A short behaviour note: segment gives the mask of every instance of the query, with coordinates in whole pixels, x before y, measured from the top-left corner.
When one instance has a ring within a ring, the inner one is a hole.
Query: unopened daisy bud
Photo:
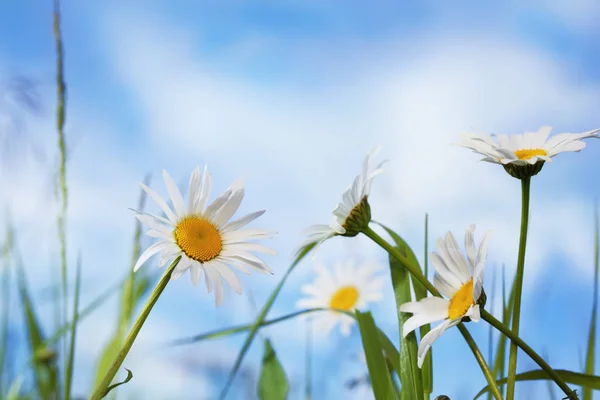
[[[484,134],[479,135],[471,134],[463,135],[463,142],[458,144],[485,156],[481,161],[501,164],[510,175],[518,179],[530,178],[540,172],[545,162],[551,162],[553,157],[563,152],[578,152],[586,146],[582,139],[593,137],[598,138],[599,129],[577,134],[565,133],[549,136],[552,127],[544,126],[536,132],[527,132],[523,134],[507,135],[495,135],[495,141],[490,135]]]
[[[333,221],[328,225],[322,224],[309,226],[304,232],[306,237],[295,250],[293,254],[298,254],[303,248],[313,243],[316,243],[315,254],[319,246],[325,241],[335,236],[343,236],[352,237],[357,235],[367,227],[371,219],[371,210],[368,201],[368,196],[370,192],[371,183],[374,177],[383,172],[382,166],[385,161],[375,166],[372,159],[380,150],[380,146],[373,151],[368,153],[364,160],[362,172],[355,179],[353,183],[342,195],[342,201],[333,209]]]
[[[534,164],[529,164],[519,165],[512,163],[502,165],[506,171],[512,176],[518,179],[522,179],[529,178],[538,174],[542,169],[545,161],[539,160]]]
[[[342,226],[346,232],[341,236],[352,237],[357,235],[366,228],[371,220],[371,211],[370,206],[368,202],[368,197],[366,194],[362,199],[352,210],[346,219],[344,224]]]

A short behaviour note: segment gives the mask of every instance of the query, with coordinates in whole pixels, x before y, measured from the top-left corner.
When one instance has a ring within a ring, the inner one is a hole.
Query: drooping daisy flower
[[[429,349],[445,330],[458,324],[463,320],[479,322],[480,318],[480,307],[485,305],[486,297],[483,289],[484,267],[487,255],[487,243],[490,231],[485,234],[477,252],[474,242],[474,233],[475,225],[470,225],[465,235],[466,260],[451,232],[447,232],[445,240],[441,237],[437,241],[437,248],[439,253],[432,252],[430,257],[436,272],[434,276],[434,285],[447,299],[439,297],[428,297],[416,302],[405,303],[400,306],[400,311],[414,314],[403,325],[403,337],[421,326],[440,320],[445,320],[425,335],[421,340],[418,351],[418,364],[420,368]]]
[[[496,135],[497,142],[493,140],[491,136],[486,134],[477,135],[473,134],[464,135],[461,145],[485,156],[482,160],[503,165],[510,174],[520,179],[524,177],[536,175],[542,168],[545,161],[551,162],[553,157],[563,152],[577,152],[583,149],[586,144],[581,140],[590,137],[598,137],[599,129],[577,134],[565,133],[554,135],[549,138],[551,127],[543,126],[536,132],[527,132],[523,134],[507,135]]]
[[[382,166],[385,161],[376,166],[373,163],[373,158],[380,152],[380,146],[373,151],[368,153],[364,159],[362,171],[355,179],[352,185],[348,187],[342,196],[342,200],[333,210],[332,222],[328,225],[324,224],[312,225],[305,229],[303,233],[306,237],[296,249],[293,254],[299,253],[306,246],[316,242],[315,255],[318,248],[323,242],[337,235],[348,236],[356,236],[363,228],[367,226],[371,219],[371,213],[370,206],[368,202],[368,196],[370,192],[371,183],[374,177],[383,172]]]
[[[355,268],[353,261],[349,261],[334,264],[333,272],[319,263],[315,264],[315,269],[317,276],[313,284],[302,285],[302,292],[308,296],[296,302],[298,308],[331,308],[332,312],[322,312],[313,316],[313,328],[318,332],[327,335],[335,325],[339,322],[341,333],[347,336],[355,320],[346,315],[333,310],[353,311],[366,308],[369,303],[382,300],[381,290],[384,278],[372,275],[379,270],[379,265],[372,263],[365,263]]]
[[[247,274],[252,270],[263,274],[272,273],[268,266],[251,252],[259,252],[269,254],[277,254],[271,248],[249,241],[270,238],[275,232],[253,228],[241,229],[264,213],[264,210],[255,212],[233,221],[228,222],[238,209],[244,196],[243,180],[239,180],[207,206],[212,184],[211,176],[206,167],[203,175],[198,167],[192,173],[189,183],[187,208],[178,188],[167,172],[163,170],[163,178],[173,205],[173,210],[162,197],[142,183],[142,188],[160,207],[165,214],[166,218],[137,211],[136,219],[151,228],[147,234],[160,240],[148,248],[139,258],[134,267],[135,272],[153,255],[160,253],[159,267],[181,255],[181,259],[170,277],[175,280],[190,269],[191,282],[196,286],[204,273],[207,290],[211,292],[214,284],[216,305],[220,305],[223,295],[222,278],[239,294],[243,291],[237,276],[229,267],[234,267]]]

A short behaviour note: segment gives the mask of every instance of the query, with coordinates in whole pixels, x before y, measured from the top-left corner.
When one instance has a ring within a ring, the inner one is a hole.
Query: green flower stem
[[[93,394],[90,400],[99,400],[104,397],[106,390],[109,386],[132,346],[137,336],[153,307],[164,290],[170,279],[172,272],[179,262],[182,257],[177,257],[169,266],[154,289],[137,319],[127,337],[122,347],[105,376]]]
[[[218,330],[190,337],[174,340],[167,345],[171,346],[176,346],[190,344],[210,339],[213,339],[243,332],[251,329],[255,324],[255,322],[235,327]],[[327,311],[330,309],[322,308],[312,308],[299,311],[289,314],[270,320],[261,322],[259,326],[264,327],[306,314],[321,311]]]
[[[521,224],[518,257],[517,270],[515,280],[515,299],[511,329],[515,336],[519,336],[521,302],[522,298],[522,291],[524,272],[524,265],[528,225],[529,211],[530,187],[530,177],[525,177],[521,179],[522,195],[522,203]],[[517,363],[517,346],[515,342],[511,342],[509,353],[507,392],[506,400],[513,400],[515,392],[515,382]]]
[[[578,399],[577,393],[569,388],[565,381],[548,365],[544,359],[540,356],[519,337],[505,325],[484,309],[480,310],[482,318],[499,331],[508,337],[515,345],[519,347],[551,377],[554,381],[564,392],[568,399],[574,400]]]
[[[399,252],[396,248],[391,245],[369,227],[363,228],[363,233],[385,250],[392,256],[402,263],[417,280],[421,283],[435,296],[442,297],[439,291],[426,279],[421,270],[410,263],[408,259]],[[462,322],[458,326],[460,331],[473,353],[487,381],[496,400],[502,400],[502,396],[493,376],[487,364],[483,355],[472,337]]]

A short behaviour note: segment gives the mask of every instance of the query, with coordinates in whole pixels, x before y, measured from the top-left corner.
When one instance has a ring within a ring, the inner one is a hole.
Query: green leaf
[[[410,318],[410,314],[403,313],[398,310],[398,315],[400,339],[400,379],[402,387],[402,400],[415,400],[422,399],[424,394],[421,371],[419,370],[417,362],[417,352],[418,348],[416,338],[414,331],[404,338],[402,334],[402,328],[406,320]],[[402,263],[390,255],[389,259],[391,275],[396,299],[396,308],[398,309],[400,305],[411,301],[409,273]],[[398,250],[405,255],[406,259],[417,268],[421,269],[414,253],[402,238],[390,229],[380,224],[388,233],[394,241]]]
[[[493,376],[501,379],[506,376],[506,372],[505,368],[506,364],[506,348],[508,344],[508,339],[505,335],[500,335],[498,341],[494,364],[492,371]],[[502,323],[507,326],[509,326],[512,315],[513,306],[514,304],[515,288],[515,281],[513,280],[509,297],[507,302],[506,295],[506,284],[505,267],[503,264],[502,273],[502,296],[503,310]]]
[[[9,222],[7,223],[6,234],[1,254],[2,258],[2,268],[3,272],[2,277],[2,319],[0,343],[0,394],[5,392],[4,391],[3,383],[6,381],[4,376],[6,361],[6,353],[8,342],[8,334],[10,322],[9,316],[10,314],[10,306],[11,272],[10,261],[13,243],[12,236],[12,229]]]
[[[30,298],[28,287],[23,266],[19,263],[17,268],[18,276],[18,283],[23,312],[28,334],[28,340],[29,348],[34,360],[34,374],[36,385],[36,389],[41,399],[50,399],[58,397],[58,373],[56,365],[56,352],[44,344],[44,336],[41,327]]]
[[[370,312],[361,313],[357,309],[356,316],[360,331],[373,391],[377,400],[383,399],[384,400],[393,399],[395,391],[391,381],[390,375],[385,360],[380,340],[379,330],[377,328]]]
[[[81,260],[80,256],[77,263],[76,278],[73,310],[73,316],[71,328],[71,334],[69,347],[69,351],[66,368],[65,377],[65,400],[69,400],[71,397],[71,386],[73,373],[74,357],[76,337],[76,331],[78,320],[78,314],[80,295],[81,271]]]
[[[594,278],[592,312],[588,336],[587,351],[585,369],[585,373],[589,375],[594,375],[595,355],[595,347],[596,331],[598,307],[598,283],[599,274],[600,232],[599,225],[598,208],[596,203],[594,212],[595,228],[595,267]],[[592,390],[589,388],[583,388],[583,400],[592,400]]]
[[[266,303],[261,310],[256,319],[243,346],[229,375],[226,383],[218,399],[224,399],[227,394],[228,390],[231,385],[247,351],[251,344],[258,330],[265,319],[267,314],[288,277],[301,260],[314,248],[315,243],[311,243],[302,249],[288,269],[274,290],[269,297]]]
[[[269,340],[265,340],[265,347],[259,383],[258,392],[259,399],[264,400],[285,400],[289,390],[289,384],[283,368],[276,355]]]
[[[574,372],[567,370],[562,370],[556,369],[555,372],[566,382],[570,384],[586,387],[595,390],[600,390],[600,376],[597,376]],[[517,374],[516,377],[516,381],[530,381],[547,380],[551,379],[547,373],[540,369]],[[480,397],[489,390],[489,386],[485,386],[475,397],[474,400]],[[498,385],[506,384],[508,378],[504,378],[496,381]]]
[[[16,400],[20,398],[19,393],[24,380],[24,379],[23,375],[18,375],[13,381],[10,386],[9,388],[6,396],[6,400]]]
[[[103,397],[104,397],[112,390],[121,385],[128,383],[133,377],[132,371],[126,368],[125,368],[127,372],[127,376],[124,381],[108,386],[102,396]]]
[[[433,349],[430,348],[426,356],[421,369],[422,373],[424,396],[424,400],[429,400],[432,392],[433,392],[433,372],[432,359]],[[428,215],[426,212],[425,217],[424,259],[423,272],[425,277],[428,278],[428,237],[429,227],[428,229],[429,221]],[[419,300],[427,296],[427,290],[423,285],[417,282],[418,288],[415,285],[415,291],[416,299]],[[420,337],[422,338],[431,330],[431,324],[427,324],[420,327]]]
[[[142,227],[140,223],[136,218],[131,263],[128,276],[122,285],[121,300],[121,306],[116,330],[105,346],[97,363],[94,387],[98,386],[106,374],[121,348],[129,329],[135,308],[142,299],[145,294],[151,289],[151,279],[145,272],[141,271],[134,273],[133,268],[140,255]],[[146,194],[142,189],[138,201],[137,210],[143,211],[145,206]],[[148,174],[144,180],[144,184],[148,186],[150,182],[150,178]]]

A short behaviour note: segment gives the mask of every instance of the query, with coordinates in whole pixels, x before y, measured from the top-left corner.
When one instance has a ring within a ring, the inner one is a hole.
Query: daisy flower
[[[303,233],[306,237],[296,249],[294,255],[298,254],[303,248],[316,242],[315,255],[317,250],[323,242],[337,235],[348,236],[356,236],[363,228],[367,226],[371,219],[371,212],[368,200],[372,181],[374,177],[383,172],[382,166],[385,161],[375,166],[372,159],[380,152],[380,146],[373,151],[368,153],[364,159],[362,171],[342,195],[342,200],[333,210],[332,222],[328,225],[324,224],[312,225],[305,229]]]
[[[428,297],[416,302],[408,302],[400,306],[400,311],[414,314],[403,325],[403,337],[421,326],[440,320],[445,320],[425,335],[421,340],[418,351],[418,364],[420,368],[429,349],[445,330],[458,324],[463,320],[479,322],[480,318],[480,307],[485,305],[486,297],[483,289],[484,267],[487,255],[487,244],[490,232],[485,233],[477,252],[474,241],[474,233],[475,225],[470,225],[465,234],[466,260],[452,233],[448,232],[445,239],[439,238],[436,243],[439,254],[435,252],[431,253],[431,261],[436,271],[434,278],[434,285],[447,299],[439,297]]]
[[[313,327],[319,332],[327,335],[335,325],[339,323],[341,333],[346,336],[350,334],[350,329],[355,320],[347,315],[333,310],[353,311],[366,308],[370,302],[381,301],[382,295],[383,277],[373,276],[379,269],[379,265],[372,263],[366,263],[355,268],[352,260],[334,264],[333,272],[329,270],[319,263],[315,264],[316,280],[311,284],[303,285],[301,291],[309,297],[298,300],[296,305],[300,308],[331,308],[333,312],[321,313],[313,317]]]
[[[203,273],[208,293],[212,291],[214,285],[216,306],[220,305],[223,295],[222,278],[239,294],[243,291],[240,282],[230,266],[248,274],[253,270],[259,273],[272,273],[266,263],[250,252],[257,252],[271,254],[277,254],[271,248],[249,241],[270,238],[275,232],[253,228],[242,228],[263,214],[264,210],[255,212],[233,221],[229,221],[238,209],[244,196],[243,180],[236,181],[220,196],[207,206],[212,184],[211,176],[206,167],[202,175],[197,167],[192,173],[189,183],[187,208],[178,187],[167,172],[163,170],[163,178],[174,209],[172,209],[162,197],[145,185],[141,184],[144,191],[160,206],[166,218],[137,211],[136,218],[150,228],[146,235],[160,239],[141,254],[134,267],[135,272],[153,255],[160,254],[159,267],[181,255],[181,259],[170,277],[175,280],[189,269],[192,283],[197,286]]]
[[[578,152],[586,146],[582,139],[593,137],[598,138],[599,129],[577,134],[571,133],[556,134],[549,138],[551,127],[543,126],[536,132],[527,132],[523,134],[507,135],[494,135],[498,141],[493,140],[491,136],[486,134],[479,135],[473,134],[464,135],[461,145],[485,156],[481,161],[485,161],[503,165],[510,174],[520,179],[524,177],[536,175],[541,169],[545,161],[551,162],[553,157],[564,152]]]

